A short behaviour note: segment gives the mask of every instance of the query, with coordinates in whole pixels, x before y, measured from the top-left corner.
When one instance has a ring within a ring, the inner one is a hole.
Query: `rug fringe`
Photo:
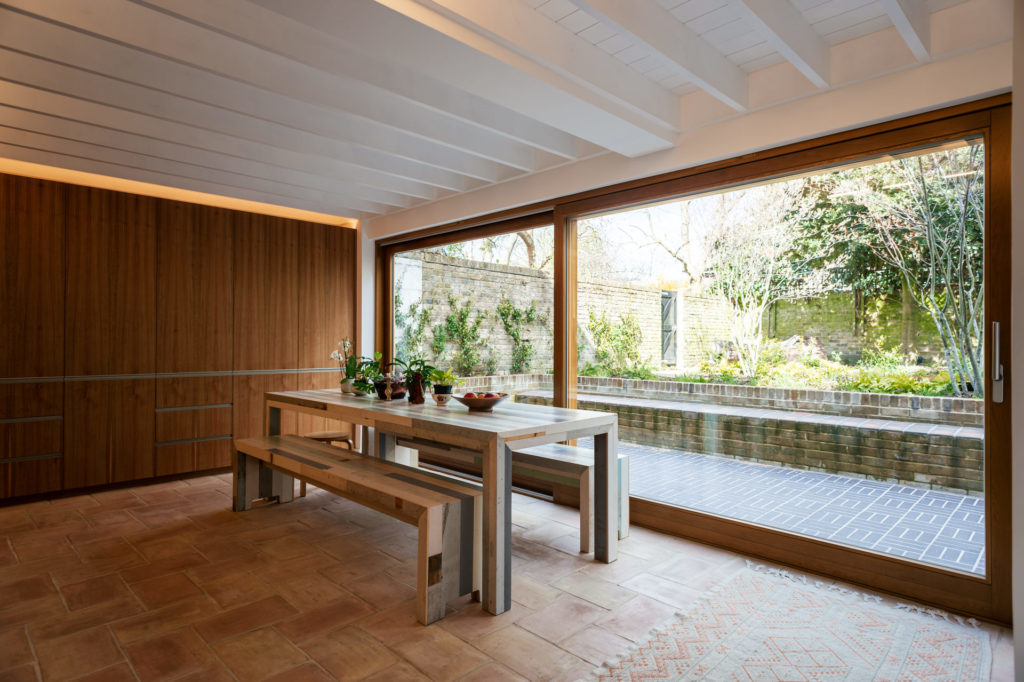
[[[782,568],[773,567],[747,560],[747,566],[752,570],[806,585],[828,590],[853,598],[881,604],[883,600],[881,596],[866,593],[818,580],[811,581],[805,576],[794,574]],[[967,618],[930,607],[901,602],[896,604],[895,608],[912,613],[966,626],[970,626],[976,629],[980,627],[980,622],[973,618]]]

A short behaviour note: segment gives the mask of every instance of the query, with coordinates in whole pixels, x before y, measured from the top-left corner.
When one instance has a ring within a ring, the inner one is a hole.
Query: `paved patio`
[[[631,456],[630,495],[814,537],[841,544],[905,558],[968,573],[985,575],[985,511],[984,498],[840,475],[776,466],[620,441],[620,451]]]

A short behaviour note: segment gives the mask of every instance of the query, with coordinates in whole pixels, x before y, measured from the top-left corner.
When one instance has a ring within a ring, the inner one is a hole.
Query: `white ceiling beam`
[[[151,117],[122,109],[103,103],[75,98],[47,90],[0,80],[0,101],[11,103],[30,110],[178,144],[182,146],[208,149],[225,155],[269,163],[342,180],[355,174],[386,188],[399,188],[405,194],[427,199],[438,198],[433,192],[459,192],[478,187],[484,183],[414,161],[389,157],[368,149],[351,147],[350,163],[339,161],[325,155],[306,153],[305,149],[295,150],[282,147],[279,140],[273,140],[276,144],[247,140],[227,134]]]
[[[924,0],[880,0],[890,18],[916,59],[921,62],[930,60],[931,33],[930,28],[930,14]]]
[[[419,108],[443,113],[473,127],[485,129],[509,139],[569,160],[590,156],[599,150],[596,146],[567,133],[428,76],[411,72],[407,65],[392,64],[372,54],[355,49],[347,42],[263,7],[241,0],[220,0],[214,3],[200,2],[151,0],[151,4],[238,38],[330,74],[362,82],[392,93]]]
[[[449,9],[443,12],[406,0],[379,0],[388,6],[367,0],[351,0],[340,13],[332,0],[296,2],[289,0],[259,0],[258,4],[327,33],[355,48],[407,67],[409,76],[425,75],[613,151],[632,157],[673,147],[678,128],[679,104],[677,96],[642,78],[624,64],[577,36],[565,36],[565,30],[517,2],[467,3],[470,14],[484,13],[489,29],[465,26],[466,18],[456,21]],[[539,56],[529,55],[527,46],[540,50]],[[206,4],[199,0],[181,0],[187,4]],[[177,7],[177,0],[158,0]],[[504,39],[493,32],[506,33]]]
[[[387,152],[435,161],[438,166],[493,182],[539,168],[531,151],[482,129],[459,130],[456,121],[440,122],[441,114],[429,112],[421,118],[402,116],[403,108],[387,101],[389,94],[378,91],[372,102],[359,103],[368,93],[346,92],[351,83],[160,12],[119,0],[56,0],[40,5],[29,0],[11,0],[26,11],[38,10],[41,16],[60,20],[117,41],[140,44],[145,50],[227,76],[211,86],[200,87],[199,101],[221,100],[230,93],[242,92],[232,99],[233,109],[248,105],[249,110],[267,108],[273,118],[288,115],[316,134],[378,148]],[[188,87],[189,79],[174,73],[167,79],[178,87]],[[159,76],[165,69],[159,66],[156,74],[151,73],[144,84],[163,83]],[[268,93],[245,87],[245,83],[265,89]],[[275,92],[300,101],[272,97]],[[162,93],[153,93],[147,99],[157,99]],[[354,107],[360,114],[348,113]]]
[[[829,88],[831,80],[830,53],[828,46],[804,18],[790,0],[731,0],[732,3],[763,37],[769,43],[818,88]]]
[[[14,79],[82,99],[104,102],[125,110],[141,113],[155,118],[182,123],[198,128],[206,128],[253,140],[267,140],[310,154],[322,154],[344,159],[349,149],[354,145],[377,149],[388,154],[413,160],[424,159],[441,168],[488,182],[504,180],[520,173],[504,166],[420,139],[412,139],[397,133],[389,134],[371,127],[342,129],[332,137],[267,121],[257,116],[241,114],[218,107],[42,59],[0,48],[0,78]]]
[[[355,182],[330,178],[322,175],[293,170],[260,162],[224,155],[204,149],[189,147],[46,114],[0,105],[0,126],[33,132],[53,137],[79,141],[111,149],[144,155],[244,177],[249,177],[273,187],[304,187],[339,196],[365,200],[404,209],[415,203],[417,198],[395,192],[367,186]]]
[[[618,33],[628,36],[635,42],[642,44],[664,56],[683,70],[691,81],[737,111],[745,111],[748,103],[748,86],[746,74],[728,60],[715,48],[674,17],[654,0],[570,0],[578,7],[615,28]]]

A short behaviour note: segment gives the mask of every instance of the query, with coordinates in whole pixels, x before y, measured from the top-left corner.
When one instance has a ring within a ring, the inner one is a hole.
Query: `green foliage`
[[[512,341],[512,350],[511,373],[516,374],[524,373],[528,371],[535,355],[535,350],[529,339],[524,336],[524,326],[535,323],[539,318],[535,305],[532,302],[528,308],[518,308],[506,297],[497,308],[497,313],[506,332]]]
[[[898,346],[893,346],[887,349],[882,346],[881,343],[877,343],[873,348],[869,348],[864,351],[860,360],[858,366],[864,368],[879,369],[891,371],[899,369],[907,364],[907,357]]]
[[[486,348],[486,344],[482,338],[480,330],[482,323],[487,319],[487,312],[472,310],[472,298],[466,298],[461,305],[453,295],[449,294],[448,301],[451,312],[446,317],[441,330],[442,336],[438,337],[438,330],[435,326],[435,343],[452,343],[454,347],[452,351],[451,362],[452,367],[457,374],[463,376],[470,376],[481,363],[481,349]],[[496,362],[492,355],[485,363],[488,373],[493,373]]]
[[[396,334],[395,355],[399,358],[417,357],[423,355],[425,348],[426,334],[432,315],[432,308],[417,302],[410,304],[407,312],[403,312],[403,300],[401,294],[401,284],[396,282],[394,298],[394,323]]]
[[[455,386],[461,383],[461,380],[450,370],[446,370],[434,369],[431,373],[430,379],[434,385],[440,385]]]
[[[640,325],[635,315],[630,312],[620,316],[618,323],[612,323],[602,311],[599,315],[590,310],[589,315],[588,329],[593,339],[594,363],[586,363],[578,372],[585,376],[613,376],[640,379],[651,379],[656,378],[650,366],[641,358],[640,351],[643,339]]]

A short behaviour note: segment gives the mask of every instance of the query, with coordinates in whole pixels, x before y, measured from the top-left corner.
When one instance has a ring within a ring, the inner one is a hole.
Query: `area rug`
[[[762,681],[927,681],[974,682],[990,678],[991,648],[988,634],[974,622],[941,612],[905,605],[882,604],[879,598],[797,576],[785,571],[749,564],[719,586],[685,615],[679,614],[671,624],[653,633],[648,642],[595,672],[598,680],[627,680],[634,682],[653,680]]]

